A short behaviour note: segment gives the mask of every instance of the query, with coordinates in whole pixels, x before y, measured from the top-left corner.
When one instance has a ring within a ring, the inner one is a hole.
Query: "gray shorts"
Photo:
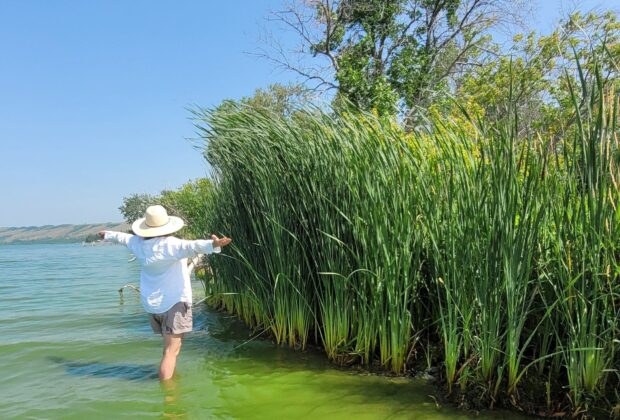
[[[190,303],[182,302],[178,302],[167,311],[160,314],[149,314],[150,322],[152,329],[155,334],[180,334],[192,331],[192,309]]]

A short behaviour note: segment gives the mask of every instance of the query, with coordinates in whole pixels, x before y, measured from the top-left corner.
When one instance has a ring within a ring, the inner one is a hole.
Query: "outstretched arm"
[[[169,244],[171,254],[178,258],[191,258],[200,254],[208,254],[221,252],[221,248],[228,245],[232,240],[226,237],[219,238],[215,235],[211,235],[211,240],[178,240]]]
[[[108,240],[114,242],[127,246],[128,246],[129,241],[134,235],[129,234],[121,232],[111,231],[101,231],[97,233],[99,237],[104,240]]]

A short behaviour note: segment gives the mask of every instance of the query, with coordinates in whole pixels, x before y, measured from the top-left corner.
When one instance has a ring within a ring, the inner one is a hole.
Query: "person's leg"
[[[176,360],[181,348],[183,336],[183,334],[163,334],[164,344],[163,356],[160,364],[159,377],[162,381],[171,379],[174,373],[176,364]]]

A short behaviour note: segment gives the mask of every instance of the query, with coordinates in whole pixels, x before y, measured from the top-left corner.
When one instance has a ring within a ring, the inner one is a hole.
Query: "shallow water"
[[[177,376],[173,386],[163,389],[156,378],[161,349],[161,338],[152,334],[147,318],[134,291],[126,288],[122,304],[117,289],[128,283],[137,284],[138,266],[136,262],[127,263],[131,255],[121,246],[83,247],[77,244],[59,245],[0,245],[0,306],[3,310],[0,319],[0,418],[125,418],[148,417],[215,418],[353,418],[362,419],[413,418],[417,419],[470,418],[469,414],[445,407],[437,407],[432,396],[436,389],[419,380],[365,375],[337,368],[327,362],[321,353],[294,351],[277,347],[267,340],[254,339],[242,323],[227,315],[210,311],[202,304],[194,308],[194,332],[187,336],[177,365]],[[194,281],[194,300],[198,301],[204,294],[201,284]],[[476,418],[505,418],[506,413],[484,414]]]

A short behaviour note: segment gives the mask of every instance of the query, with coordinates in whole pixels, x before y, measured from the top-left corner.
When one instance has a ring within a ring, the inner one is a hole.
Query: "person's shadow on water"
[[[126,364],[112,364],[97,362],[85,362],[71,361],[60,357],[52,356],[48,356],[47,359],[65,368],[67,374],[73,376],[91,376],[96,377],[121,379],[133,381],[137,381],[158,380],[158,365]],[[180,398],[180,390],[177,383],[176,376],[174,379],[161,383],[161,389],[164,399],[164,409],[161,415],[164,418],[186,418],[187,413],[181,403]]]
[[[113,378],[137,381],[142,381],[158,379],[158,365],[128,364],[110,364],[93,361],[91,362],[71,361],[60,357],[50,356],[47,359],[64,367],[67,374],[73,376],[89,376],[107,378]]]

